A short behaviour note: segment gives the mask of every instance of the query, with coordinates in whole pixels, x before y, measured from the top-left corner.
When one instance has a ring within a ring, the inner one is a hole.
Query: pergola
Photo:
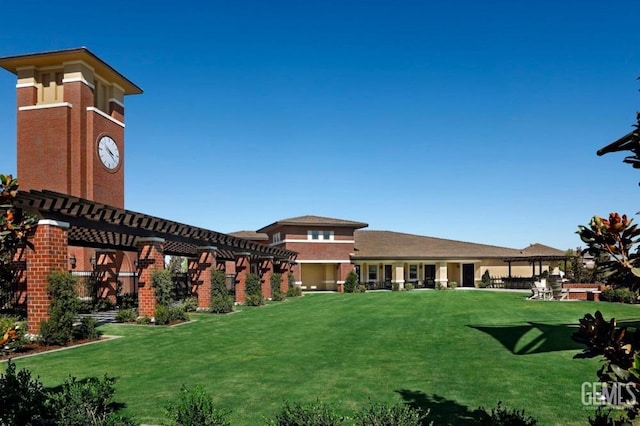
[[[567,266],[567,256],[547,255],[528,255],[530,256],[522,255],[524,256],[508,257],[503,258],[503,262],[504,261],[508,263],[508,277],[512,279],[511,272],[511,266],[512,262],[529,262],[532,266],[532,277],[536,277],[536,263],[538,264],[538,268],[539,274],[537,275],[542,275],[542,262],[560,261],[564,261],[564,269],[566,272]]]
[[[136,266],[139,279],[139,314],[152,316],[155,306],[155,296],[151,285],[151,271],[164,268],[164,255],[171,255],[189,257],[189,272],[192,280],[201,286],[198,296],[199,307],[207,307],[209,302],[211,272],[216,269],[232,267],[236,276],[236,301],[244,302],[244,287],[246,276],[251,270],[251,265],[256,265],[261,274],[265,296],[270,297],[269,279],[272,272],[284,272],[295,260],[298,253],[217,232],[56,192],[33,191],[18,193],[15,206],[37,216],[39,220],[33,239],[34,250],[24,250],[16,261],[24,272],[18,275],[26,282],[29,327],[36,326],[45,318],[49,301],[46,294],[47,275],[56,270],[67,270],[68,260],[68,247],[73,246],[116,251],[137,252],[138,261]],[[283,274],[282,288],[287,289],[286,274]]]

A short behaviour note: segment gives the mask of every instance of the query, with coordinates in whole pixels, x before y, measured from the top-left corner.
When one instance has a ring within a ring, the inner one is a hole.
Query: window
[[[281,242],[281,233],[279,232],[272,234],[272,243],[277,243]]]
[[[368,265],[368,281],[377,281],[377,265]]]
[[[414,264],[410,264],[412,265],[409,265],[409,280],[412,281],[417,281],[418,279],[418,265]]]
[[[308,230],[308,240],[318,240],[329,241],[334,239],[334,231],[320,230]]]

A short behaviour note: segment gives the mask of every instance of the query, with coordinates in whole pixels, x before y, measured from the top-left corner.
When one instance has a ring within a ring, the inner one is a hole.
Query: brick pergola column
[[[53,271],[68,271],[68,243],[67,232],[70,225],[66,222],[45,219],[39,221],[32,242],[35,248],[26,252],[27,266],[26,270],[28,333],[38,335],[40,323],[49,318],[48,311],[50,300],[47,293],[48,277]]]
[[[270,300],[272,297],[271,290],[271,279],[273,272],[273,257],[269,257],[261,259],[260,263],[261,275],[261,289],[263,296],[266,300]]]
[[[210,307],[211,299],[211,287],[212,271],[217,268],[216,253],[217,248],[213,246],[204,246],[197,249],[198,253],[198,257],[194,259],[190,259],[189,266],[189,278],[195,290],[198,301],[198,308],[207,309]]]
[[[354,270],[354,266],[350,263],[339,263],[337,267],[338,270],[336,283],[337,285],[338,292],[344,292],[344,284],[347,276],[350,272]]]
[[[237,253],[235,262],[236,280],[235,293],[236,303],[244,303],[245,299],[245,295],[246,281],[247,276],[250,272],[250,253]]]
[[[155,290],[152,284],[152,274],[154,270],[164,269],[164,238],[149,237],[147,238],[139,238],[136,242],[136,246],[138,250],[138,274],[139,278],[138,285],[138,315],[141,316],[153,317],[156,305]]]

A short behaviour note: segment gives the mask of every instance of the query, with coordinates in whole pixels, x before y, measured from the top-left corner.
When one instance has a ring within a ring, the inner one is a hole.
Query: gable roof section
[[[302,216],[284,219],[277,221],[258,230],[257,233],[264,232],[277,226],[289,225],[296,226],[314,226],[339,227],[343,227],[357,229],[363,228],[369,225],[366,223],[340,219],[310,215]]]
[[[526,257],[525,253],[521,250],[496,246],[408,234],[389,231],[380,231],[358,230],[355,234],[355,251],[351,257],[355,260],[360,259],[405,259],[410,258],[415,259],[419,258],[440,259],[465,258],[485,258]]]
[[[522,250],[527,256],[558,256],[565,257],[567,252],[544,245],[537,243],[530,245]]]

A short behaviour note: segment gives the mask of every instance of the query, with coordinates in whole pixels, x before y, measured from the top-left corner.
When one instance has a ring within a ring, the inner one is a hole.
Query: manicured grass
[[[335,404],[346,415],[370,402],[407,402],[431,409],[431,419],[437,424],[464,424],[478,406],[493,408],[501,400],[505,407],[523,409],[544,425],[584,425],[591,412],[581,405],[581,383],[595,381],[598,360],[572,360],[581,348],[570,340],[570,334],[583,314],[600,309],[605,316],[636,322],[640,317],[639,307],[607,303],[526,301],[522,293],[456,290],[444,291],[310,295],[258,308],[240,308],[241,312],[224,316],[205,314],[191,315],[197,321],[172,328],[114,325],[100,327],[105,334],[125,336],[120,339],[15,361],[19,368],[28,368],[48,386],[58,385],[69,375],[80,377],[109,375],[118,376],[116,400],[126,403],[126,412],[145,424],[162,424],[165,403],[176,398],[181,385],[201,385],[213,396],[219,407],[231,408],[233,424],[260,425],[280,408],[284,400],[310,402],[318,399]]]

